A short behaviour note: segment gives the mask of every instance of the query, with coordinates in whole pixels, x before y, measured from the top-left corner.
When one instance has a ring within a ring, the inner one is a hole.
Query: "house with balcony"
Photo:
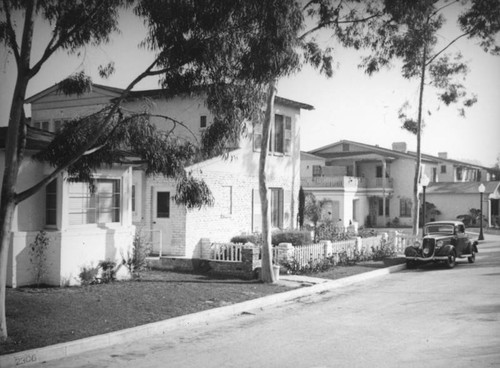
[[[176,182],[161,176],[147,177],[143,167],[119,165],[96,173],[97,193],[91,194],[83,183],[69,183],[64,174],[43,190],[19,205],[13,229],[13,242],[9,256],[9,286],[20,286],[30,283],[28,246],[40,230],[45,230],[51,239],[49,262],[53,265],[53,273],[46,282],[55,285],[78,283],[78,275],[82,268],[106,259],[120,262],[130,245],[136,227],[153,245],[155,254],[173,259],[203,258],[207,243],[228,241],[235,235],[260,231],[262,219],[258,186],[258,170],[262,127],[254,122],[247,122],[246,133],[234,145],[226,157],[214,157],[191,165],[187,169],[191,175],[205,180],[214,198],[214,206],[191,210],[175,204]],[[311,105],[276,96],[271,132],[271,139],[266,169],[272,227],[289,228],[294,226],[298,208],[297,199],[300,186],[300,109],[314,109]],[[175,133],[179,138],[199,142],[204,131],[214,120],[206,105],[203,93],[165,97],[161,90],[132,91],[123,105],[126,110],[168,116],[174,120],[151,118],[160,130],[173,129],[173,121],[182,122]],[[67,96],[58,92],[57,86],[51,86],[26,100],[31,104],[31,132],[49,136],[67,121],[99,111],[122,93],[122,89],[95,84],[89,92],[79,96]],[[31,161],[21,175],[23,186],[34,182],[48,172],[51,168]],[[35,153],[41,147],[34,145],[31,152]]]
[[[327,201],[323,212],[326,219],[336,222],[340,220],[345,227],[354,222],[361,226],[384,226],[396,220],[401,225],[411,225],[413,186],[416,154],[407,150],[406,142],[394,142],[391,149],[345,140],[338,142],[306,152],[301,152],[301,184],[305,192],[314,194],[317,199],[323,199]],[[458,183],[485,182],[489,180],[488,168],[448,158],[446,153],[439,153],[438,156],[421,154],[422,173],[430,179],[427,191],[432,192],[433,187],[446,182]],[[433,196],[434,203],[441,213],[436,219],[455,218],[460,214],[468,212],[468,208],[448,210],[444,207],[445,196]],[[492,214],[498,211],[497,207],[492,207]]]

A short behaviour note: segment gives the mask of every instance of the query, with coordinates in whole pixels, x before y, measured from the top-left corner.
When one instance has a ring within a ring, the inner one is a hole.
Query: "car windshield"
[[[450,224],[433,224],[425,227],[425,234],[436,233],[440,233],[453,234],[454,232],[454,226]]]

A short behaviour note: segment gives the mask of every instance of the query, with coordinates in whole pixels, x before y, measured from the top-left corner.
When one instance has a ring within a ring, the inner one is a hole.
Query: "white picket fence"
[[[210,259],[219,261],[234,262],[242,262],[242,252],[243,244],[225,243],[213,243],[211,249],[211,255]]]
[[[353,255],[355,249],[367,253],[371,253],[373,249],[377,249],[382,243],[383,238],[387,239],[388,243],[399,255],[404,254],[404,249],[415,242],[416,237],[410,234],[402,233],[397,231],[386,235],[381,235],[373,237],[352,239],[332,242],[330,246],[326,246],[324,242],[293,247],[293,259],[301,265],[305,265],[312,260],[316,260],[335,255],[344,252],[349,256]],[[243,247],[248,245],[229,243],[212,243],[210,249],[210,259],[219,261],[232,262],[242,262],[242,251]],[[273,259],[280,259],[279,247],[272,247]]]

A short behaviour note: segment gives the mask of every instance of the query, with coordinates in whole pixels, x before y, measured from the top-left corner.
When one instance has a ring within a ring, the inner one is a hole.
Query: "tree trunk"
[[[266,179],[266,162],[268,153],[272,116],[274,108],[274,101],[276,93],[276,80],[272,80],[269,84],[266,105],[265,117],[263,122],[261,148],[259,162],[259,190],[261,203],[262,221],[262,252],[261,275],[261,281],[268,283],[276,283],[276,278],[273,271],[272,256],[271,231],[270,232],[271,225],[270,221],[268,197]]]
[[[419,210],[420,206],[419,195],[419,185],[421,174],[421,128],[422,118],[423,98],[423,94],[425,83],[425,76],[427,56],[427,48],[428,47],[424,46],[422,58],[421,77],[420,82],[419,103],[418,108],[417,131],[417,144],[416,161],[414,181],[413,192],[413,205],[412,209],[413,231],[413,235],[417,236],[419,233]]]
[[[5,167],[3,176],[0,200],[0,341],[4,341],[8,338],[6,319],[6,289],[8,256],[11,237],[11,228],[14,212],[17,204],[16,191],[16,187],[20,163],[20,159],[23,155],[24,146],[24,142],[20,142],[20,132],[25,130],[24,113],[24,102],[28,83],[30,79],[30,62],[33,31],[36,1],[32,1],[26,6],[25,19],[23,27],[22,42],[19,56],[16,60],[18,72],[9,117],[9,122],[7,130],[5,153]],[[26,139],[24,133],[22,139]]]

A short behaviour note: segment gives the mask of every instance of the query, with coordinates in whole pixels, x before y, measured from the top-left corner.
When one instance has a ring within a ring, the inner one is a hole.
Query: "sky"
[[[390,148],[393,142],[406,142],[409,150],[416,151],[416,136],[401,129],[397,113],[405,101],[416,107],[418,100],[418,80],[404,80],[396,64],[392,69],[382,71],[370,77],[364,74],[357,66],[363,53],[336,47],[334,53],[336,65],[334,76],[328,79],[306,66],[298,73],[279,82],[277,95],[313,105],[314,111],[302,111],[301,126],[301,150],[307,151],[342,140],[348,140]],[[452,46],[451,51],[461,51],[469,63],[470,71],[464,83],[469,91],[478,95],[478,102],[472,107],[467,109],[465,118],[458,115],[457,106],[439,106],[435,91],[426,89],[424,102],[424,112],[425,125],[422,137],[422,152],[437,156],[438,152],[447,152],[449,158],[469,161],[489,167],[493,166],[500,154],[500,57],[487,54],[471,41],[463,39]],[[53,85],[73,73],[83,70],[92,76],[95,83],[123,88],[153,60],[153,56],[137,46],[145,35],[141,21],[130,15],[124,14],[120,19],[121,33],[113,36],[109,44],[84,49],[79,54],[69,55],[59,51],[29,84],[27,96],[31,96]],[[16,72],[13,58],[6,55],[5,46],[0,45],[0,125],[6,126]],[[37,60],[43,52],[40,46],[46,44],[47,25],[37,24],[32,60]],[[101,79],[97,73],[98,66],[114,60],[116,72],[107,80]],[[450,41],[457,30],[449,23],[439,36],[443,43]],[[140,83],[134,90],[158,88],[157,80],[150,79]],[[28,106],[26,115],[31,116]]]

